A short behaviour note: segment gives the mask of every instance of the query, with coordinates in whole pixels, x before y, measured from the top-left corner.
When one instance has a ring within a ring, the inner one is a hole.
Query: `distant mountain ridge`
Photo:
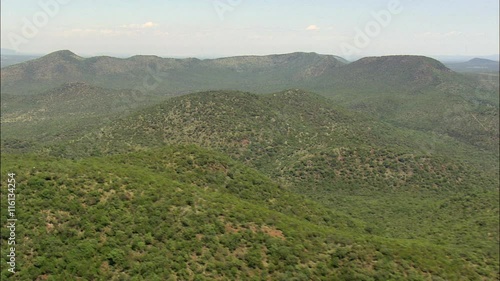
[[[487,64],[494,63],[498,63],[498,61],[491,60],[487,59],[479,58],[475,58],[470,60],[467,62],[472,63],[480,63]]]
[[[388,85],[394,90],[399,91],[403,86],[405,89],[412,88],[419,88],[438,84],[442,81],[441,77],[451,74],[451,70],[438,61],[431,58],[420,56],[399,55],[397,56],[369,57],[363,58],[337,69],[332,70],[330,77],[332,80],[331,86],[334,90],[336,88],[348,87],[352,89],[371,88],[380,83]]]
[[[500,65],[499,61],[492,60],[480,58],[474,58],[466,62],[456,63],[448,63],[447,66],[451,69],[458,72],[494,72],[498,73],[500,70]]]
[[[308,79],[321,75],[330,69],[344,65],[344,60],[338,57],[329,55],[319,55],[315,53],[294,53],[281,55],[259,56],[247,56],[227,58],[201,60],[192,58],[184,59],[161,58],[156,56],[135,56],[125,59],[104,56],[88,58],[83,58],[67,50],[52,53],[38,59],[4,68],[1,73],[2,82],[2,89],[7,92],[20,90],[26,92],[34,92],[42,88],[46,89],[59,84],[78,81],[92,83],[98,86],[119,88],[136,88],[146,81],[150,85],[155,83],[155,87],[148,87],[147,91],[181,93],[209,88],[218,88],[224,85],[228,88],[236,88],[241,85],[248,86],[250,90],[255,90],[256,84],[267,85],[271,88],[282,90],[281,86],[272,86],[287,84],[296,80]],[[23,81],[23,86],[19,85],[19,81]]]
[[[1,70],[2,90],[7,93],[19,91],[27,93],[37,92],[41,89],[46,89],[68,82],[85,82],[103,87],[119,89],[127,88],[162,93],[166,92],[179,94],[210,89],[226,89],[259,92],[272,92],[290,88],[302,88],[321,92],[322,88],[350,87],[356,85],[364,87],[363,82],[371,83],[375,80],[396,87],[418,87],[423,84],[434,85],[440,82],[439,76],[451,72],[448,68],[436,60],[420,56],[399,56],[369,57],[350,63],[338,56],[296,52],[288,54],[261,56],[243,56],[201,60],[194,58],[183,59],[163,58],[156,56],[135,56],[125,59],[106,56],[83,58],[68,50],[61,50],[31,61],[7,67]]]
[[[1,48],[0,50],[0,54],[3,55],[14,55],[18,53],[16,51],[11,49]]]

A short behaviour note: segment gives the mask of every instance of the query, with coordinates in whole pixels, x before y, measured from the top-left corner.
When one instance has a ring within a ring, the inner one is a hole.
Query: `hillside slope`
[[[481,257],[499,245],[490,235],[498,232],[496,217],[498,201],[498,158],[444,136],[398,128],[339,108],[323,97],[298,90],[290,90],[268,95],[234,92],[204,92],[173,98],[155,106],[141,110],[125,118],[113,122],[92,133],[88,133],[75,140],[50,147],[46,152],[54,156],[77,157],[84,155],[104,155],[141,151],[172,144],[194,144],[220,151],[245,164],[255,168],[294,192],[304,195],[332,209],[339,210],[366,223],[367,230],[382,237],[413,239],[417,237],[439,244],[475,252]],[[479,224],[477,218],[486,219]],[[465,198],[473,202],[464,203]]]
[[[310,88],[331,98],[339,104],[348,108],[374,116],[398,126],[417,130],[434,132],[450,136],[460,141],[492,152],[498,156],[499,126],[499,87],[490,87],[493,83],[450,71],[441,63],[430,58],[415,56],[387,56],[364,58],[340,68],[335,69],[311,82]],[[487,79],[498,79],[498,76],[488,76]]]
[[[242,280],[247,279],[270,280],[390,280],[424,280],[495,279],[497,265],[492,257],[486,259],[464,250],[432,244],[422,240],[390,239],[373,236],[357,227],[363,226],[343,215],[288,192],[257,172],[216,153],[192,146],[170,146],[154,151],[74,161],[36,156],[22,156],[2,155],[2,174],[15,172],[17,201],[16,214],[21,224],[16,233],[21,241],[17,247],[19,272],[12,277],[2,266],[2,280],[8,276],[10,280],[62,279],[131,278],[142,280]],[[7,227],[2,227],[2,237],[4,244],[9,235]],[[2,225],[6,225],[6,216],[1,216]],[[2,209],[7,209],[6,201],[2,200]],[[2,256],[2,263],[6,264],[6,257]]]
[[[132,110],[151,105],[159,101],[159,97],[146,94],[132,90],[115,90],[103,88],[80,82],[64,84],[36,95],[12,95],[1,93],[1,113],[2,147],[6,149],[24,148],[18,145],[41,144],[71,138],[86,130],[99,127],[122,114],[127,114]]]
[[[57,280],[111,278],[155,280],[247,280],[496,280],[499,267],[499,240],[498,147],[497,121],[498,97],[493,83],[480,83],[477,79],[453,73],[435,61],[421,57],[396,57],[372,58],[341,66],[334,57],[300,53],[261,57],[241,57],[202,61],[194,59],[178,60],[144,56],[121,59],[102,57],[83,59],[69,52],[61,52],[1,73],[7,76],[13,69],[28,75],[2,89],[2,175],[15,171],[19,185],[20,246],[19,266],[26,269],[14,277],[23,280],[52,278]],[[260,92],[295,84],[316,89],[328,98],[297,89],[261,95],[232,91],[207,91],[165,99],[170,94],[206,87],[256,89]],[[8,229],[2,226],[2,239],[8,238]],[[157,73],[169,73],[162,81]]]
[[[498,161],[493,156],[445,137],[398,129],[392,126],[342,110],[323,97],[301,91],[292,90],[264,96],[246,93],[230,92],[204,92],[170,99],[159,105],[141,110],[129,116],[112,122],[91,133],[86,133],[75,139],[51,146],[45,152],[55,156],[78,157],[89,155],[103,155],[138,151],[168,144],[195,144],[220,151],[259,170],[286,185],[300,186],[299,191],[340,189],[351,190],[361,189],[382,190],[393,188],[400,190],[459,190],[468,189],[480,183],[484,187],[495,188],[497,184]]]

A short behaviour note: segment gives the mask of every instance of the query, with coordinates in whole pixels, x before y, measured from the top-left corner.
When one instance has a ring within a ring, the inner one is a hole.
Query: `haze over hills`
[[[344,64],[343,60],[335,56],[301,53],[296,53],[283,55],[238,57],[209,60],[189,59],[172,59],[153,56],[136,56],[126,59],[107,57],[82,58],[69,51],[65,50],[52,53],[35,60],[2,69],[2,91],[8,93],[12,91],[31,93],[38,91],[42,86],[45,90],[56,84],[78,81],[92,83],[98,86],[120,89],[125,88],[149,87],[147,91],[160,92],[168,92],[176,94],[212,88],[217,89],[222,87],[245,90],[282,90],[283,86],[295,80],[302,81],[308,78],[321,75],[324,71]]]
[[[466,62],[454,63],[448,63],[447,66],[451,69],[458,72],[493,72],[498,73],[500,68],[499,60],[497,61],[486,59],[479,58],[475,58]]]
[[[270,80],[274,78],[274,84],[291,86],[295,82],[301,82],[306,85],[310,82],[317,82],[314,78],[326,80],[333,79],[333,83],[352,87],[349,83],[358,79],[379,80],[391,87],[396,86],[408,88],[427,86],[440,82],[438,77],[449,70],[444,65],[430,58],[418,56],[392,56],[363,58],[351,64],[339,57],[330,55],[320,55],[313,53],[296,53],[280,55],[234,57],[208,60],[190,59],[172,59],[153,56],[134,56],[127,59],[123,59],[104,56],[100,57],[83,58],[67,50],[54,52],[39,59],[8,67],[2,70],[3,90],[7,92],[15,88],[14,82],[19,81],[42,84],[46,83],[89,82],[105,87],[122,88],[132,88],[149,75],[155,79],[159,88],[177,93],[195,89],[188,89],[190,83],[194,83],[202,90],[212,86],[215,78],[226,87],[232,87],[236,90],[250,90],[244,80],[263,82],[262,91],[273,91],[266,89],[272,87]],[[177,83],[170,81],[174,78],[185,80]],[[367,86],[354,83],[361,88]],[[426,81],[425,79],[438,79],[434,81]],[[401,91],[399,87],[393,91]]]
[[[21,53],[14,51],[16,50],[1,48],[0,53],[0,67],[3,67],[2,68],[7,66],[16,64],[35,59],[42,56],[43,55],[27,54]]]
[[[350,63],[336,56],[303,53],[263,56],[245,56],[207,60],[162,58],[155,56],[136,56],[125,59],[102,56],[85,59],[69,51],[59,51],[40,58],[1,69],[2,86],[2,174],[15,172],[19,187],[19,214],[24,224],[17,234],[25,238],[19,247],[21,271],[13,280],[59,279],[142,278],[149,280],[391,280],[496,280],[499,268],[498,123],[499,97],[494,74],[458,74],[434,59],[420,56],[369,57]],[[6,226],[2,230],[3,243],[9,238]],[[2,278],[12,276],[2,267]]]

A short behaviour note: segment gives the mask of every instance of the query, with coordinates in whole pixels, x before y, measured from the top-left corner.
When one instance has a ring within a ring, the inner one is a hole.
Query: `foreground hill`
[[[424,172],[421,166],[430,166],[425,169],[426,176],[433,175],[439,178],[443,176],[450,181],[444,184],[453,188],[459,182],[466,187],[466,182],[458,180],[459,174],[469,173],[453,163],[447,169],[437,168],[445,164],[445,154],[457,146],[455,158],[460,159],[460,149],[467,151],[468,147],[446,139],[424,140],[428,136],[417,132],[400,130],[388,125],[350,113],[337,107],[323,97],[298,90],[291,90],[274,94],[261,96],[249,93],[231,92],[204,92],[170,99],[156,106],[150,107],[104,126],[94,133],[80,137],[69,146],[53,147],[52,155],[80,156],[77,152],[98,155],[131,151],[168,144],[192,143],[217,149],[269,172],[273,176],[302,181],[306,180],[315,185],[327,184],[335,180],[339,186],[341,182],[366,182],[366,177],[381,176],[375,186],[390,180],[394,186],[410,185],[423,186],[418,173]],[[425,147],[433,142],[433,157],[429,158]],[[337,173],[329,173],[326,169],[336,167]],[[388,170],[383,175],[373,171]],[[481,161],[489,159],[483,155]],[[475,173],[471,171],[471,180]],[[450,178],[453,173],[457,175]]]
[[[471,192],[480,188],[495,193],[498,185],[498,161],[490,155],[446,138],[409,130],[403,130],[342,110],[323,97],[301,91],[292,90],[264,96],[237,92],[205,92],[173,98],[159,105],[142,110],[128,117],[115,121],[93,133],[86,134],[77,140],[51,147],[49,153],[56,156],[77,157],[84,155],[103,155],[145,150],[170,144],[194,144],[215,149],[255,168],[293,191],[304,195],[331,208],[345,212],[357,219],[367,222],[366,228],[372,233],[385,237],[410,238],[417,237],[462,248],[465,240],[469,241],[468,245],[481,252],[493,248],[492,241],[483,244],[484,234],[498,232],[491,212],[485,210],[469,210],[471,216],[465,217],[437,208],[452,195]],[[483,216],[493,220],[478,227],[472,217]],[[378,212],[366,211],[367,206]],[[462,233],[465,226],[470,230]]]
[[[75,161],[26,155],[22,156],[2,155],[2,174],[14,172],[17,185],[16,213],[19,224],[17,231],[17,273],[13,276],[2,266],[2,279],[17,280],[52,279],[56,280],[113,278],[145,280],[241,280],[249,279],[266,280],[424,280],[495,279],[498,265],[491,256],[461,248],[433,244],[424,240],[385,238],[369,235],[362,223],[289,192],[256,171],[219,154],[192,146],[171,146],[153,151]],[[442,201],[455,207],[466,203],[476,209],[478,200],[473,198],[468,201],[457,199]],[[5,244],[9,234],[7,227],[2,227],[2,239]],[[491,212],[490,205],[484,205],[480,207]],[[2,225],[6,225],[6,216],[1,216]],[[7,209],[6,201],[2,200],[2,209]],[[482,219],[482,225],[489,224],[488,220]],[[7,263],[4,255],[1,263]]]

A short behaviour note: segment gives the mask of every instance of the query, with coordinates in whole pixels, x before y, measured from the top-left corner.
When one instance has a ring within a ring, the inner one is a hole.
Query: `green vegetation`
[[[298,87],[313,77],[318,77],[332,68],[336,68],[345,64],[345,60],[335,56],[310,53],[296,53],[280,55],[262,56],[247,56],[207,60],[162,58],[155,56],[136,56],[126,59],[103,57],[82,58],[67,50],[52,53],[38,59],[3,68],[1,74],[2,83],[1,88],[3,93],[12,94],[36,94],[43,90],[50,90],[55,86],[76,81],[89,83],[100,87],[118,89],[138,89],[157,94],[185,94],[191,92],[213,89],[232,89],[261,92],[279,91],[291,87]]]
[[[430,243],[424,239],[381,238],[370,233],[370,228],[279,187],[263,175],[221,155],[192,146],[183,147],[175,146],[152,151],[100,158],[90,158],[75,161],[31,156],[3,156],[2,174],[16,170],[18,185],[18,210],[20,225],[17,236],[23,237],[18,249],[24,255],[19,260],[20,271],[12,280],[47,278],[55,280],[103,278],[141,280],[233,280],[237,279],[306,280],[329,280],[333,278],[363,280],[428,280],[475,279],[492,279],[496,277],[495,249],[490,249],[487,260],[484,252],[469,252],[468,246],[461,247]],[[451,199],[447,202],[453,210],[468,202],[470,209],[486,207],[476,200]],[[491,219],[479,222],[477,228],[483,231],[492,226]],[[7,239],[8,229],[2,228],[2,238]],[[2,270],[2,277],[8,276],[8,272]],[[358,210],[370,211],[366,206]],[[490,239],[499,237],[492,233]],[[435,231],[430,225],[427,231]],[[1,208],[6,208],[4,200]]]
[[[335,106],[327,99],[317,95],[294,90],[268,95],[261,95],[233,92],[205,92],[173,98],[163,103],[140,111],[125,118],[119,119],[81,138],[50,147],[46,153],[57,156],[76,157],[133,151],[169,144],[179,144],[190,143],[213,148],[229,154],[234,158],[253,166],[272,177],[283,178],[287,183],[298,177],[303,184],[304,177],[316,186],[322,182],[329,186],[332,181],[347,180],[359,181],[354,185],[400,186],[405,185],[432,186],[437,183],[441,188],[455,189],[459,186],[466,186],[480,182],[485,186],[494,187],[497,181],[489,182],[481,176],[487,171],[493,173],[498,170],[495,158],[471,146],[460,143],[449,138],[429,135],[406,129],[399,129],[372,119],[354,114]],[[367,184],[366,179],[372,177],[379,182]],[[445,156],[451,152],[455,153],[454,157]]]
[[[439,62],[429,58],[413,56],[390,56],[388,57],[365,58],[340,68],[331,70],[330,76],[319,77],[309,88],[330,97],[336,102],[341,105],[359,112],[366,113],[397,126],[427,132],[434,132],[447,135],[461,142],[472,145],[492,152],[498,157],[499,123],[499,95],[498,88],[493,85],[498,83],[498,75],[483,75],[480,80],[469,75],[454,73]]]
[[[131,90],[112,90],[93,86],[86,83],[75,82],[61,85],[62,86],[34,95],[11,95],[2,93],[1,99],[2,121],[1,125],[2,133],[2,144],[4,149],[11,150],[30,150],[30,146],[41,143],[45,144],[63,139],[70,139],[80,135],[84,131],[98,128],[113,119],[122,116],[132,110],[151,105],[159,101],[160,97]]]
[[[498,74],[456,74],[437,61],[425,57],[403,56],[368,58],[349,64],[337,57],[300,53],[260,57],[250,56],[212,60],[170,59],[142,55],[123,60],[109,57],[81,58],[68,51],[60,51],[33,61],[2,68],[2,177],[0,194],[2,211],[7,209],[7,173],[16,172],[17,272],[13,277],[6,269],[7,255],[2,255],[1,277],[11,280],[430,280],[497,280],[500,266],[498,115]],[[9,237],[9,228],[1,227],[3,246]],[[1,215],[0,222],[6,227],[8,217]],[[295,88],[311,89],[317,94]]]
[[[490,151],[498,156],[499,124],[498,106],[499,100],[498,87],[491,86],[498,83],[498,76],[493,73],[484,74],[478,79],[469,75],[452,72],[441,63],[429,58],[417,56],[394,56],[365,58],[349,64],[339,57],[309,53],[299,53],[265,56],[248,56],[210,60],[161,58],[154,56],[136,56],[126,59],[107,57],[82,58],[69,51],[58,51],[38,59],[2,68],[2,94],[8,98],[2,98],[2,103],[9,102],[8,97],[37,94],[44,90],[49,91],[64,84],[79,81],[103,88],[122,89],[133,89],[141,93],[141,102],[148,100],[162,100],[170,96],[208,90],[234,90],[269,93],[295,88],[316,92],[333,99],[336,104],[377,118],[403,128],[448,135],[458,141]],[[135,107],[136,99],[121,99],[125,107]]]

